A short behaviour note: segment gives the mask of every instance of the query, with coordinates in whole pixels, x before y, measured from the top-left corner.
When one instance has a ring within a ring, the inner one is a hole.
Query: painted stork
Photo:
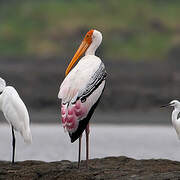
[[[65,74],[65,78],[60,87],[59,93],[58,94],[58,98],[61,99],[61,112],[62,124],[64,128],[68,131],[72,143],[76,141],[79,137],[79,145],[78,168],[80,164],[81,148],[81,139],[84,129],[86,133],[86,165],[88,169],[89,149],[89,121],[100,99],[103,92],[105,86],[105,82],[106,72],[105,67],[103,63],[99,57],[95,56],[95,52],[101,43],[102,39],[102,35],[99,31],[95,30],[90,30],[86,35],[78,49],[67,68]],[[83,53],[85,53],[85,56],[81,58],[75,67],[73,69],[73,66]]]

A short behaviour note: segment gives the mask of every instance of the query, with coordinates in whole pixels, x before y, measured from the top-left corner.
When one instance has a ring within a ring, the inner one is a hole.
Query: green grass
[[[13,3],[0,3],[0,55],[10,55],[14,56],[19,55],[37,55],[41,56],[48,55],[55,55],[72,56],[80,41],[87,30],[93,28],[100,30],[103,34],[103,42],[102,46],[103,50],[103,56],[109,58],[117,59],[126,58],[134,60],[142,60],[165,59],[168,53],[173,46],[180,43],[180,41],[174,39],[180,39],[178,32],[180,27],[179,23],[180,11],[180,1],[174,0],[171,1],[167,0],[115,0],[94,0],[90,1],[86,0],[73,0],[69,1],[57,0],[46,0],[42,1],[38,0],[30,1],[17,1]]]

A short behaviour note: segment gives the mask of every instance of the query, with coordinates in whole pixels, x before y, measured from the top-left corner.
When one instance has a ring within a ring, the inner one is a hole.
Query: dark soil
[[[158,107],[163,104],[168,102],[173,99],[179,99],[180,85],[180,71],[179,73],[180,64],[180,60],[169,60],[159,61],[153,60],[149,62],[136,62],[125,60],[104,60],[108,74],[106,88],[101,102],[98,109],[103,110],[117,110],[119,111],[128,109],[148,109],[154,107]],[[61,82],[63,82],[65,70],[70,60],[68,59],[57,57],[45,57],[41,58],[29,57],[24,58],[10,57],[0,58],[0,76],[6,80],[8,85],[14,85],[28,107],[36,109],[57,108],[59,103],[57,96]]]
[[[87,170],[85,165],[85,161],[82,161],[80,169],[77,169],[77,163],[68,161],[52,162],[49,163],[40,161],[31,161],[17,162],[13,165],[9,162],[0,161],[0,179],[5,180],[3,179],[10,180],[8,179],[19,180],[25,180],[46,179],[51,180],[51,179],[74,180],[86,180],[84,179],[93,180],[109,180],[109,179],[113,180],[121,179],[126,180],[124,179],[143,180],[155,180],[180,179],[180,162],[159,159],[157,160],[152,159],[148,160],[136,160],[122,156],[120,157],[109,157],[101,159],[93,159],[89,161],[89,169]]]

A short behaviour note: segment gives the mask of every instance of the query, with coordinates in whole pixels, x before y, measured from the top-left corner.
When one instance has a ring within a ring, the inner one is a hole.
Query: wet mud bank
[[[152,159],[148,160],[137,160],[122,156],[120,157],[108,157],[100,159],[91,159],[89,162],[89,169],[87,170],[85,165],[85,161],[82,161],[80,169],[77,169],[77,163],[64,160],[57,162],[50,162],[50,163],[39,161],[32,161],[16,162],[13,166],[10,162],[0,161],[0,179],[4,179],[11,180],[9,179],[19,180],[23,180],[27,179],[31,180],[40,179],[49,179],[76,180],[74,179],[82,180],[86,179],[91,180],[97,180],[104,179],[102,180],[115,179],[125,179],[142,180],[147,179],[145,180],[151,179],[155,180],[174,179],[180,179],[180,162],[173,161],[160,159],[156,160]]]

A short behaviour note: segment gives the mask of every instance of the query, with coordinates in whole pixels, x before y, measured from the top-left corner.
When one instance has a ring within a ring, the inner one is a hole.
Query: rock
[[[120,179],[127,180],[125,179],[142,180],[153,180],[176,179],[180,179],[180,162],[173,161],[160,159],[154,160],[156,159],[144,160],[137,160],[127,157],[121,156],[119,157],[108,157],[100,159],[93,159],[89,160],[89,169],[86,169],[85,162],[86,161],[82,161],[81,164],[80,169],[77,169],[77,163],[63,160],[59,162],[53,162],[31,161],[17,162],[13,165],[9,162],[4,161],[0,161],[0,180],[3,179],[10,180],[8,179],[21,180],[26,180],[45,179],[52,180],[50,179],[74,180],[79,179],[77,180],[82,180],[86,179],[91,180],[110,180],[108,179],[115,180]]]

